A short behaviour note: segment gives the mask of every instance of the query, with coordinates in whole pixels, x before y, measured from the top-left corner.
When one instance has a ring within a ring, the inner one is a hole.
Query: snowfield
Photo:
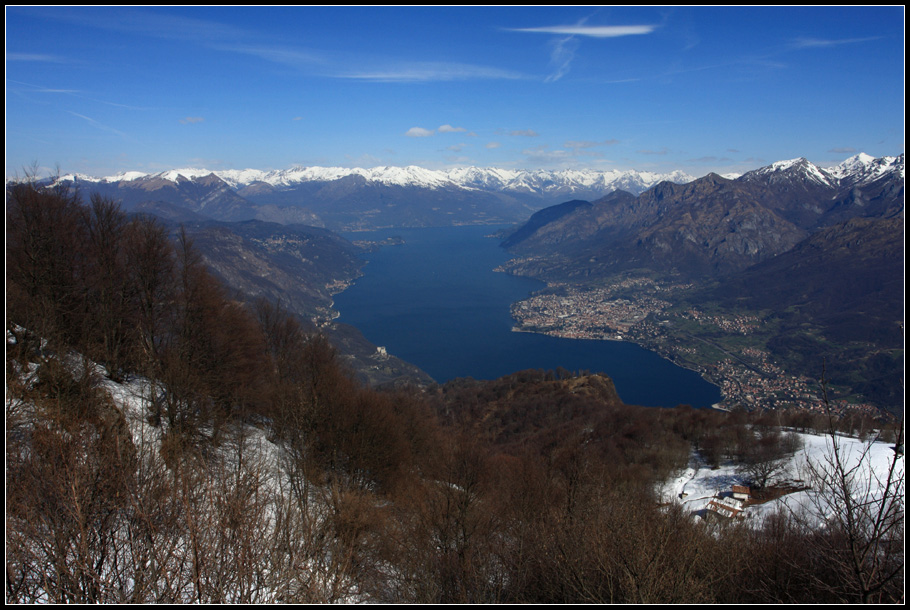
[[[677,503],[701,519],[708,510],[709,503],[717,498],[731,496],[732,485],[747,485],[742,476],[737,474],[735,464],[728,462],[716,469],[709,468],[694,451],[688,467],[676,477],[665,482],[659,490],[661,503]],[[879,499],[894,455],[893,444],[880,441],[863,441],[852,437],[838,436],[839,450],[847,470],[856,468],[857,492],[854,499],[861,500]],[[782,511],[800,516],[811,523],[821,523],[832,515],[820,513],[819,490],[811,488],[793,492],[763,503],[746,505],[739,515],[758,527],[770,516]],[[785,473],[775,478],[773,484],[799,488],[812,487],[811,466],[824,467],[833,452],[832,441],[828,436],[804,433],[796,433],[801,439],[803,448],[795,453],[787,465]],[[899,455],[895,471],[902,488],[904,475],[904,456]],[[732,506],[732,499],[725,499]]]

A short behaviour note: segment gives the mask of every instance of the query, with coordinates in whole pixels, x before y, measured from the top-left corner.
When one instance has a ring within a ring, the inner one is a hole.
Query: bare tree
[[[799,440],[797,436],[792,434],[781,435],[779,428],[766,428],[755,442],[750,442],[746,444],[739,457],[737,472],[748,480],[752,486],[760,490],[763,489],[777,477],[785,471],[795,451],[799,449]]]
[[[128,359],[137,321],[130,308],[133,286],[128,280],[124,245],[128,223],[126,216],[115,202],[93,193],[90,206],[84,213],[85,233],[88,239],[84,283],[86,318],[84,333],[90,356],[107,365],[110,377],[119,381],[123,379],[125,372],[130,366]]]
[[[833,594],[845,601],[878,602],[903,602],[904,538],[904,487],[903,434],[899,433],[886,470],[876,469],[873,463],[873,449],[876,439],[869,440],[858,450],[855,443],[847,443],[837,434],[824,381],[822,382],[823,398],[828,418],[827,453],[821,461],[807,463],[813,494],[814,508],[825,521],[825,528],[811,539],[817,553],[826,558],[828,567],[835,573],[826,586]]]

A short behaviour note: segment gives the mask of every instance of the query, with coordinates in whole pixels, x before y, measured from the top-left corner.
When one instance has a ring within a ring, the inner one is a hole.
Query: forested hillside
[[[327,340],[266,299],[250,307],[234,300],[205,265],[185,230],[175,240],[151,218],[128,217],[110,200],[22,183],[7,191],[6,602],[144,603],[395,602],[422,603],[810,603],[903,600],[903,470],[888,472],[888,492],[860,508],[837,501],[850,484],[826,488],[839,475],[837,458],[817,489],[850,516],[813,526],[786,512],[761,524],[696,518],[677,504],[660,502],[659,486],[694,460],[756,464],[793,454],[780,427],[883,434],[902,447],[901,437],[877,422],[795,414],[778,416],[674,408],[650,409],[622,405],[608,377],[568,371],[522,371],[495,381],[456,380],[443,386],[376,391],[356,381]],[[759,491],[774,484],[743,468],[743,479]]]

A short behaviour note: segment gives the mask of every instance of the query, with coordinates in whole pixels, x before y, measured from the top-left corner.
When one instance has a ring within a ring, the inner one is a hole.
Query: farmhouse
[[[747,501],[751,499],[751,491],[748,486],[734,485],[732,487],[732,492],[733,498],[738,500]]]

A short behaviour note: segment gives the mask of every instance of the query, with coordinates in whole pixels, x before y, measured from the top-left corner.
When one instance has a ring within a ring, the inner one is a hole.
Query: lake
[[[491,380],[523,369],[555,369],[560,366],[571,371],[601,372],[611,377],[622,400],[629,404],[670,407],[683,403],[702,408],[720,401],[720,390],[696,374],[630,342],[565,339],[530,333],[512,332],[511,304],[546,286],[542,282],[492,271],[511,257],[494,238],[486,237],[501,228],[490,225],[418,229],[394,229],[344,234],[350,240],[379,240],[400,235],[406,242],[363,255],[368,262],[361,278],[335,298],[335,309],[341,313],[338,321],[356,326],[372,343],[386,348],[389,353],[415,364],[441,383],[460,376]]]

